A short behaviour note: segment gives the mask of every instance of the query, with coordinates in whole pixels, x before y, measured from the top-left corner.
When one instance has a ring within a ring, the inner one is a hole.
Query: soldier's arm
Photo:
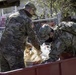
[[[40,43],[37,37],[37,36],[34,31],[32,27],[32,22],[28,21],[26,28],[27,28],[27,32],[28,36],[30,39],[33,46],[38,50],[40,50]]]
[[[53,43],[52,48],[50,55],[50,59],[49,60],[53,62],[53,61],[57,61],[59,59],[60,55],[65,49],[64,50],[65,46],[61,39],[57,40],[57,41]]]

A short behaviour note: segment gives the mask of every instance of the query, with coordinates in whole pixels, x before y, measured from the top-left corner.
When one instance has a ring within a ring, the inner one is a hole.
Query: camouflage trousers
[[[21,52],[18,56],[18,52],[17,55],[13,55],[10,53],[6,53],[8,54],[2,54],[1,58],[0,59],[0,68],[1,72],[4,72],[17,69],[22,68],[24,68],[25,67],[23,58],[23,54]]]

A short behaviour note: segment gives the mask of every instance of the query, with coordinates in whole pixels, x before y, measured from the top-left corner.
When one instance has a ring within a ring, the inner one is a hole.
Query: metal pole
[[[2,10],[2,15],[1,16],[5,15],[4,14],[3,8]]]

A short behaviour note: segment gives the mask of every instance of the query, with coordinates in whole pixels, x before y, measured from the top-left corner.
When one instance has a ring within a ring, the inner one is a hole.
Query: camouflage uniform
[[[24,67],[23,52],[23,51],[25,48],[26,44],[26,40],[27,36],[30,37],[31,42],[35,47],[37,50],[40,50],[39,42],[31,26],[32,24],[30,17],[31,17],[31,13],[30,15],[26,10],[26,13],[23,9],[21,10],[20,10],[9,17],[9,19],[7,23],[1,39],[1,46],[0,44],[1,48],[0,46],[1,49],[0,49],[2,53],[2,60],[1,65],[2,71],[6,71],[20,68]],[[7,67],[5,70],[6,65]]]
[[[54,61],[58,60],[59,56],[63,53],[72,53],[73,57],[75,57],[76,55],[76,23],[70,22],[64,22],[60,24],[60,25],[57,29],[55,35],[56,33],[55,38],[55,39],[52,44],[52,50],[50,54],[50,59],[47,61]]]

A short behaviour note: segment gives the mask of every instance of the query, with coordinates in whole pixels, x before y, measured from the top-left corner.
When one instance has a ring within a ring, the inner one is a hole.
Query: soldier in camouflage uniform
[[[53,41],[53,37],[54,31],[50,26],[50,25],[46,23],[42,25],[39,30],[39,35],[41,43],[42,45],[44,43],[49,44]]]
[[[29,37],[30,37],[31,42],[34,47],[38,50],[40,51],[40,43],[37,38],[34,31],[33,30],[31,26],[32,24],[30,17],[31,19],[32,15],[36,14],[35,13],[36,9],[34,5],[35,4],[33,4],[29,2],[30,3],[26,3],[25,8],[20,10],[19,11],[15,13],[10,16],[9,15],[9,19],[7,23],[4,31],[2,35],[0,46],[1,58],[1,71],[5,71],[17,69],[22,68],[24,67],[23,52],[24,48],[25,50],[26,42],[26,38]]]
[[[60,27],[59,25],[55,33],[55,39],[52,43],[52,49],[50,55],[50,59],[47,61],[54,61],[58,60],[61,54],[63,53],[67,53],[72,54],[72,57],[76,57],[76,23],[72,22],[62,22],[60,25]],[[69,57],[70,57],[70,56],[69,55]]]

